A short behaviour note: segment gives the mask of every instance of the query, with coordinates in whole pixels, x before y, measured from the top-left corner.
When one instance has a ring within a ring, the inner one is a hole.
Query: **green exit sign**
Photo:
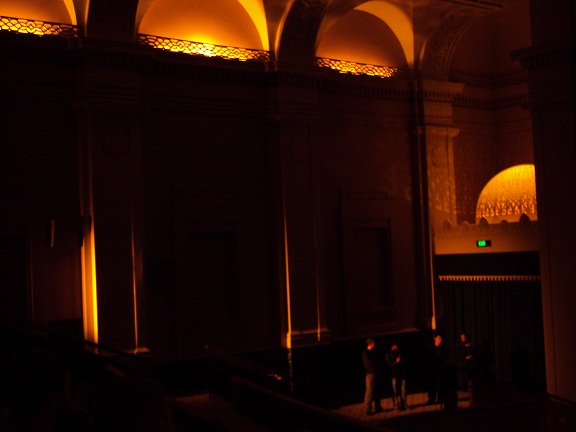
[[[491,245],[491,240],[477,240],[476,242],[476,246],[479,247],[490,247]]]

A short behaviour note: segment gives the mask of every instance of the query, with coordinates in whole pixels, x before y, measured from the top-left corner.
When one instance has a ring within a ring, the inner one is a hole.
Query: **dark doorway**
[[[512,387],[523,392],[538,393],[545,390],[545,375],[541,289],[539,276],[538,253],[523,253],[521,254],[459,255],[437,257],[438,282],[436,286],[437,302],[437,323],[452,346],[455,355],[460,333],[467,332],[475,343],[482,347],[486,373],[495,383]]]
[[[24,236],[12,235],[0,235],[0,316],[5,319],[23,322],[28,321],[28,287],[27,254],[26,239]]]

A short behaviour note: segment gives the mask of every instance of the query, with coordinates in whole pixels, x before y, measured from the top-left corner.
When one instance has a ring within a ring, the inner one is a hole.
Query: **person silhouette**
[[[365,384],[366,382],[364,402],[367,416],[375,413],[383,411],[381,404],[381,395],[380,382],[382,358],[381,357],[375,348],[376,344],[374,338],[366,338],[366,347],[362,355],[363,363],[365,371]]]
[[[393,339],[390,343],[390,349],[386,355],[386,360],[391,370],[391,375],[393,395],[393,401],[395,409],[403,410],[407,410],[406,381],[406,376],[403,359],[398,343]]]
[[[444,403],[443,392],[446,386],[445,380],[447,360],[448,358],[448,349],[444,346],[442,335],[438,333],[434,335],[433,344],[429,347],[428,370],[428,397],[427,404]]]

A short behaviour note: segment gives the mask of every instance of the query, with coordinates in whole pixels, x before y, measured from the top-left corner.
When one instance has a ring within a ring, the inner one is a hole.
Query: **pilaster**
[[[454,169],[453,138],[460,132],[453,127],[453,105],[455,97],[462,92],[462,84],[422,79],[415,82],[415,144],[414,157],[416,162],[414,170],[417,177],[414,184],[420,184],[420,190],[415,194],[418,200],[419,218],[421,222],[419,233],[419,238],[422,254],[419,258],[422,276],[419,298],[419,315],[427,320],[421,324],[436,328],[435,283],[433,264],[434,248],[433,233],[435,227],[441,227],[446,220],[456,225],[456,198]]]
[[[418,134],[421,145],[422,157],[425,162],[423,177],[427,179],[427,195],[429,227],[440,227],[447,220],[456,225],[456,198],[454,168],[454,157],[453,138],[458,135],[459,130],[453,127],[453,104],[455,96],[462,92],[462,84],[425,80],[420,80],[418,96],[421,109],[419,119]]]
[[[285,336],[284,346],[288,348],[319,343],[326,339],[328,332],[326,326],[324,288],[321,276],[322,260],[320,236],[320,222],[317,198],[318,176],[316,149],[316,121],[318,94],[314,79],[296,74],[283,72],[276,75],[277,80],[270,93],[271,111],[270,124],[274,134],[271,140],[276,147],[272,163],[277,173],[279,202],[278,207],[279,257],[281,296],[284,305],[283,330]]]
[[[513,54],[528,72],[529,104],[533,126],[533,135],[540,232],[540,249],[547,389],[551,395],[576,403],[576,377],[573,373],[573,358],[576,354],[576,349],[572,343],[576,321],[571,305],[576,304],[576,291],[574,287],[574,268],[573,257],[576,253],[576,226],[573,220],[576,213],[576,201],[572,198],[576,184],[576,118],[574,82],[576,70],[573,24],[575,19],[573,6],[569,0],[546,1],[535,0],[531,2],[533,25],[533,46]]]
[[[87,50],[85,68],[79,72],[79,92],[82,96],[77,105],[79,123],[79,160],[81,211],[85,221],[83,250],[85,331],[86,336],[106,347],[133,352],[140,350],[145,344],[143,331],[144,311],[144,286],[142,264],[143,220],[141,128],[142,112],[138,98],[139,76],[135,69],[117,67],[114,61],[114,55],[109,56]]]

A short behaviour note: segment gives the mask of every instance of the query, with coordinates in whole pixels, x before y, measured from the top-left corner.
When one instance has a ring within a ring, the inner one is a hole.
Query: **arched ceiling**
[[[73,1],[71,0],[0,0],[0,16],[4,16],[49,22],[75,25],[77,22]]]
[[[493,76],[503,76],[520,73],[522,69],[520,65],[512,60],[510,53],[532,45],[530,32],[526,30],[530,28],[529,6],[527,2],[517,2],[497,12],[488,13],[472,23],[456,44],[451,65],[451,73],[456,75]]]
[[[390,27],[401,46],[403,50],[407,64],[411,69],[414,65],[414,30],[412,20],[411,11],[407,10],[404,5],[391,1],[371,1],[358,6],[356,9],[364,11],[378,17]]]
[[[263,28],[263,9],[261,0],[212,0],[208,2],[201,0],[155,0],[147,4],[147,8],[142,18],[138,31],[140,33],[213,44],[258,49],[267,49],[268,45],[266,31],[263,36],[258,30]]]
[[[316,56],[362,63],[402,68],[407,69],[407,63],[405,53],[393,30],[377,17],[369,13],[358,10],[353,10],[337,21],[325,33],[316,51]]]
[[[121,2],[101,0],[0,0],[0,15],[86,26],[88,36],[100,39],[117,39],[126,42],[135,41],[138,33],[142,33],[213,44],[272,51],[279,63],[300,66],[312,66],[315,56],[347,56],[343,60],[391,66],[405,65],[420,72],[422,76],[439,79],[448,79],[452,72],[486,76],[513,72],[517,66],[510,61],[510,52],[529,46],[529,0],[209,0],[125,0]]]

